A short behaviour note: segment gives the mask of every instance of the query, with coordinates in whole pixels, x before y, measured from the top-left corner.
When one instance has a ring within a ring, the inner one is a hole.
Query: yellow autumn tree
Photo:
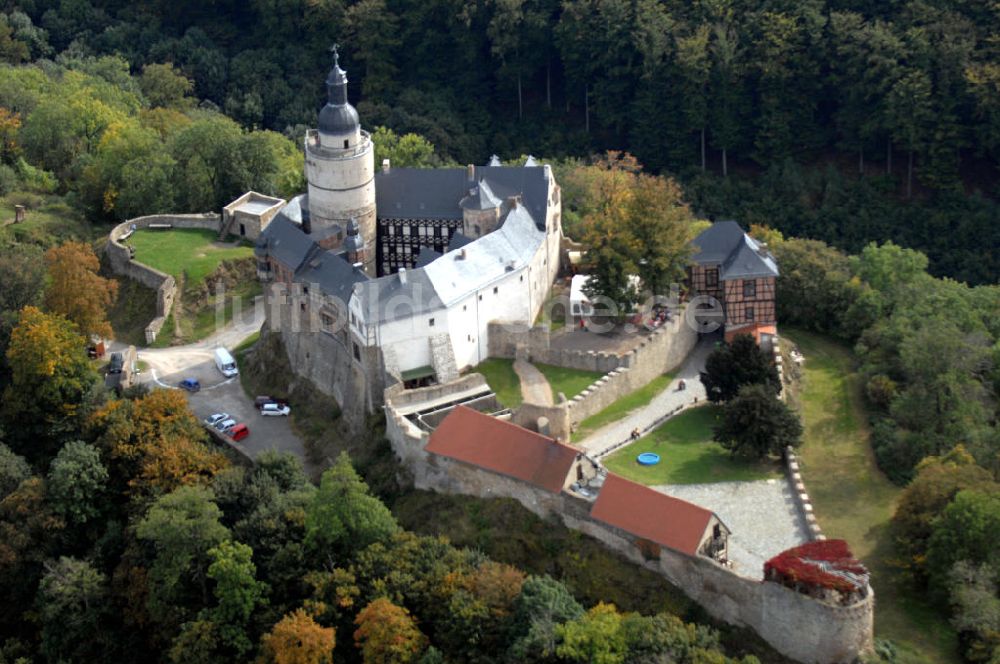
[[[97,377],[89,365],[84,348],[84,340],[63,316],[47,314],[30,305],[21,311],[18,323],[12,332],[6,355],[12,378],[3,394],[0,412],[9,444],[19,453],[34,459],[55,451],[44,449],[50,444],[55,444],[58,432],[71,431],[78,426],[76,420],[81,403]]]
[[[286,615],[274,626],[270,632],[262,637],[262,651],[258,660],[259,664],[329,664],[332,660],[332,654],[335,644],[335,629],[320,626],[305,610],[300,608],[294,612]]]
[[[48,282],[45,295],[45,306],[50,311],[64,316],[73,323],[86,335],[95,334],[105,338],[112,337],[112,330],[107,318],[107,310],[115,301],[118,289],[117,282],[101,277],[98,273],[100,267],[98,259],[89,245],[79,242],[68,242],[45,252],[45,258],[48,274]]]
[[[357,616],[355,622],[359,626],[354,635],[355,642],[362,653],[364,664],[405,664],[415,661],[427,646],[426,639],[416,626],[416,622],[405,608],[396,605],[385,598],[379,598],[368,604]]]
[[[131,496],[167,493],[181,486],[205,483],[228,464],[225,457],[206,446],[206,435],[198,420],[191,411],[183,394],[176,390],[156,390],[137,400],[111,400],[91,416],[88,425],[100,444],[110,453],[112,475]]]

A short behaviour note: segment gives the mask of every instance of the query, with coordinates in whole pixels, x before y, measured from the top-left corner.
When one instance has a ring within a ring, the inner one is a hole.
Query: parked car
[[[220,431],[224,433],[229,433],[227,432],[238,423],[233,419],[230,418],[216,423],[215,428]]]
[[[260,409],[260,414],[263,416],[287,416],[290,412],[290,408],[289,406],[276,403],[264,403]]]
[[[249,429],[246,424],[239,423],[235,425],[229,430],[228,434],[235,442],[245,438],[250,434]]]
[[[269,396],[256,396],[254,402],[255,408],[259,410],[266,404],[277,404],[281,406],[289,406],[288,400]]]
[[[220,422],[231,418],[228,413],[217,413],[210,416],[204,420],[204,423],[209,426],[213,426]]]
[[[110,357],[107,374],[117,374],[122,373],[124,362],[123,356],[121,352],[113,352]]]
[[[192,393],[198,392],[200,389],[200,383],[197,379],[191,378],[186,378],[181,380],[179,384],[180,388]]]

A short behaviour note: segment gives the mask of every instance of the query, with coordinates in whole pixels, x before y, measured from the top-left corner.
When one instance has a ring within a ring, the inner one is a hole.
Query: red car
[[[250,434],[249,429],[246,424],[240,423],[232,427],[232,428],[228,433],[231,438],[235,441],[239,441],[245,438]]]

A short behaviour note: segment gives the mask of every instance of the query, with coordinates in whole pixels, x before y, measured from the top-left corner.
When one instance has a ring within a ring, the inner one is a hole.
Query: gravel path
[[[638,429],[644,435],[669,412],[679,406],[692,403],[696,400],[700,402],[705,401],[705,390],[699,375],[705,364],[707,357],[715,347],[715,337],[702,339],[689,355],[667,388],[654,397],[650,403],[617,421],[603,427],[581,441],[574,441],[575,446],[585,449],[591,456],[599,456],[613,446],[628,440],[632,431]],[[678,389],[681,380],[685,381],[686,387],[683,391]]]
[[[520,387],[523,401],[540,406],[550,406],[554,404],[550,385],[544,375],[532,364],[524,360],[516,359],[512,365],[520,380]]]
[[[796,504],[788,480],[783,478],[748,482],[730,482],[706,484],[654,486],[654,489],[714,511],[732,531],[729,540],[729,554],[735,572],[745,577],[762,579],[764,562],[779,553],[809,540],[808,532]]]

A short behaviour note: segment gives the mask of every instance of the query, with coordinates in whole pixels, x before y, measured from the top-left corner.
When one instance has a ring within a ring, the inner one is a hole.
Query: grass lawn
[[[600,373],[543,364],[534,364],[548,380],[554,400],[561,391],[567,399],[571,399],[604,375]]]
[[[620,419],[632,411],[645,406],[649,404],[655,396],[667,388],[674,377],[672,373],[659,376],[645,386],[615,401],[604,409],[582,421],[574,433],[574,439],[582,440],[600,428]]]
[[[154,231],[146,229],[138,229],[128,241],[136,250],[135,260],[178,278],[184,276],[189,283],[198,284],[214,271],[223,260],[246,258],[254,256],[252,247],[244,245],[221,244],[217,242],[217,233],[201,229],[178,229]]]
[[[514,409],[521,405],[522,399],[520,388],[520,381],[516,373],[513,369],[513,359],[490,358],[476,366],[472,371],[482,374],[502,405],[508,408]]]
[[[877,638],[889,639],[898,647],[900,664],[959,662],[956,637],[942,610],[929,604],[901,581],[890,563],[895,553],[888,526],[901,490],[889,482],[877,468],[869,445],[869,433],[854,359],[848,349],[823,337],[806,332],[782,330],[798,346],[806,358],[801,392],[798,396],[804,424],[804,443],[799,454],[805,483],[825,536],[847,540],[852,551],[869,566],[876,595],[875,628]]]
[[[629,479],[649,485],[672,484],[693,484],[732,481],[750,481],[780,476],[781,469],[777,461],[759,463],[732,458],[726,450],[712,440],[712,430],[721,414],[721,408],[714,406],[704,406],[688,410],[671,419],[635,443],[626,447],[605,459],[605,465],[610,470]],[[641,466],[635,459],[641,452],[653,452],[660,455],[661,463],[654,466]]]

